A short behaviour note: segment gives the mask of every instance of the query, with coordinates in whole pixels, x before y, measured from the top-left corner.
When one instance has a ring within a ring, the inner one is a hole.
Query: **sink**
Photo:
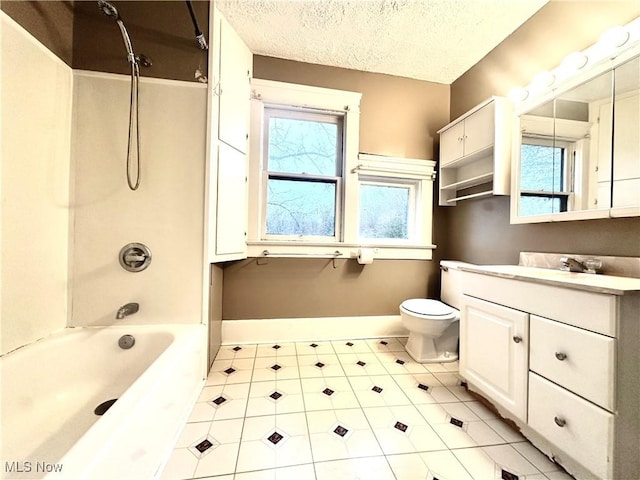
[[[508,275],[521,276],[544,279],[563,280],[575,280],[583,277],[587,275],[591,276],[595,274],[590,274],[571,272],[567,271],[517,265],[494,265],[490,266],[483,266],[484,269]]]

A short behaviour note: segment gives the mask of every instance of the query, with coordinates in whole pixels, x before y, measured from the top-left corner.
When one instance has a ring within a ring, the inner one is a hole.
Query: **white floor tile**
[[[252,373],[255,359],[251,358],[246,359],[241,358],[239,359],[227,359],[215,360],[212,366],[205,385],[219,385],[239,383],[249,383],[252,379]]]
[[[380,353],[376,355],[389,374],[395,375],[412,374],[428,373],[424,365],[416,362],[405,352],[390,352],[386,353]]]
[[[219,350],[216,356],[216,360],[231,359],[250,358],[254,358],[256,355],[257,345],[253,344],[247,345],[222,345]]]
[[[291,356],[295,356],[297,353],[295,343],[274,343],[272,344],[259,344],[257,348],[256,357],[272,357]]]
[[[316,342],[310,341],[308,342],[297,342],[295,346],[298,355],[314,355],[335,354],[335,352],[332,343],[329,341],[320,341]]]
[[[411,402],[396,383],[392,377],[388,375],[377,375],[373,376],[360,376],[348,378],[362,408],[363,407],[370,407],[400,405],[409,405]]]
[[[459,371],[459,364],[458,360],[453,362],[437,363],[424,364],[425,368],[432,373],[450,373]]]
[[[443,450],[447,447],[427,423],[414,406],[395,406],[389,407],[363,408],[365,414],[385,454],[411,453],[423,451]]]
[[[272,415],[284,413],[304,412],[304,405],[301,386],[299,378],[290,380],[283,380],[252,383],[248,401],[246,408],[246,416],[249,417],[265,415]]]
[[[508,475],[503,475],[502,471],[521,477],[528,475],[533,475],[541,473],[512,447],[508,445],[499,445],[501,446],[482,447],[453,450],[452,452],[460,462],[470,473],[474,479],[482,479],[503,478]]]
[[[327,379],[305,378],[301,379],[304,399],[306,411],[311,411],[341,409],[359,407],[359,403],[346,377],[332,377]]]
[[[207,455],[200,459],[196,468],[195,477],[213,476],[234,473],[236,465],[236,461],[238,454],[239,442],[223,444],[217,446]]]
[[[253,373],[253,381],[258,382],[299,378],[299,372],[297,356],[272,357],[256,357]]]
[[[320,461],[355,458],[381,455],[382,452],[365,416],[360,408],[356,409],[308,412],[307,417],[313,457],[316,462]]]
[[[442,480],[474,480],[451,452],[447,450],[440,451],[395,455],[387,456],[387,459],[397,479],[410,480],[412,479],[429,480],[437,479]]]
[[[366,353],[373,353],[366,340],[340,340],[336,341],[331,342],[333,346],[335,353],[339,355],[347,354]]]
[[[344,371],[347,376],[370,375],[385,375],[389,373],[380,362],[375,354],[371,353],[358,353],[356,354],[345,354],[339,355],[339,359],[342,365]]]
[[[403,352],[406,352],[404,344],[397,338],[382,338],[376,339],[367,340],[367,343],[372,351],[375,353]],[[405,341],[406,344],[406,338]]]
[[[525,437],[521,433],[517,431],[505,422],[498,418],[499,419],[487,420],[484,421],[503,438],[510,443],[522,442],[526,441]]]
[[[531,444],[525,441],[524,442],[514,443],[510,446],[514,448],[530,462],[540,471],[546,474],[547,473],[556,472],[560,470],[559,466],[553,462],[546,456]]]
[[[238,472],[269,469],[308,463],[312,461],[306,418],[304,413],[294,413],[269,416],[246,418],[240,446],[237,468]]]
[[[423,373],[425,374],[399,375],[393,375],[395,381],[413,404],[418,405],[422,404],[443,403],[455,402],[459,400],[453,393],[439,382],[433,374]]]
[[[454,395],[461,401],[473,401],[477,400],[465,387],[466,383],[459,374],[451,372],[445,373],[434,373],[434,376]]]
[[[315,463],[316,476],[317,480],[357,480],[361,479],[374,480],[395,480],[396,478],[384,457],[372,457],[368,458],[363,458],[322,462]]]
[[[263,470],[236,474],[235,479],[233,480],[312,480],[316,479],[313,464],[307,464],[303,465],[298,465],[267,470]]]
[[[301,378],[313,378],[328,377],[345,376],[345,373],[337,356],[332,353],[327,354],[307,355],[299,355],[298,359],[300,375]]]
[[[190,415],[188,422],[196,422],[240,418],[244,418],[249,391],[250,383],[244,383],[240,384],[232,384],[205,386],[202,391],[195,406]]]

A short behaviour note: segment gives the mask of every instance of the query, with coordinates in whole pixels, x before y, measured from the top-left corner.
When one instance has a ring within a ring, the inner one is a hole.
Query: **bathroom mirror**
[[[636,39],[628,46],[620,46],[614,54],[604,55],[603,60],[593,61],[588,56],[599,52],[596,46],[573,56],[575,74],[569,75],[567,62],[557,69],[538,78],[527,90],[519,89],[529,94],[525,100],[516,101],[517,129],[514,137],[511,223],[528,223],[640,215],[640,42]],[[580,54],[583,60],[580,68]]]

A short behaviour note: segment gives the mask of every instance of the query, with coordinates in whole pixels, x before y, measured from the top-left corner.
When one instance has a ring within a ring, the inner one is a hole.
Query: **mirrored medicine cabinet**
[[[602,46],[598,44],[568,59],[574,62],[569,75],[566,61],[562,67],[537,78],[528,90],[520,89],[528,98],[515,101],[516,123],[513,157],[511,208],[511,223],[529,223],[631,216],[640,216],[640,39],[633,29],[621,46],[608,46],[612,52],[595,63],[589,56],[595,55]],[[640,28],[640,18],[626,27]],[[553,82],[563,75],[561,81]],[[547,88],[540,88],[540,82]]]

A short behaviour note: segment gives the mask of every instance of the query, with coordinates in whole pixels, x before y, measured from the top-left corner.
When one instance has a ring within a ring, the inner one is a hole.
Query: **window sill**
[[[247,243],[248,249],[248,257],[302,258],[332,258],[355,259],[360,248],[370,248],[374,250],[374,259],[432,260],[432,250],[437,247],[433,245],[384,244],[354,244],[321,242],[277,241],[255,241]]]

